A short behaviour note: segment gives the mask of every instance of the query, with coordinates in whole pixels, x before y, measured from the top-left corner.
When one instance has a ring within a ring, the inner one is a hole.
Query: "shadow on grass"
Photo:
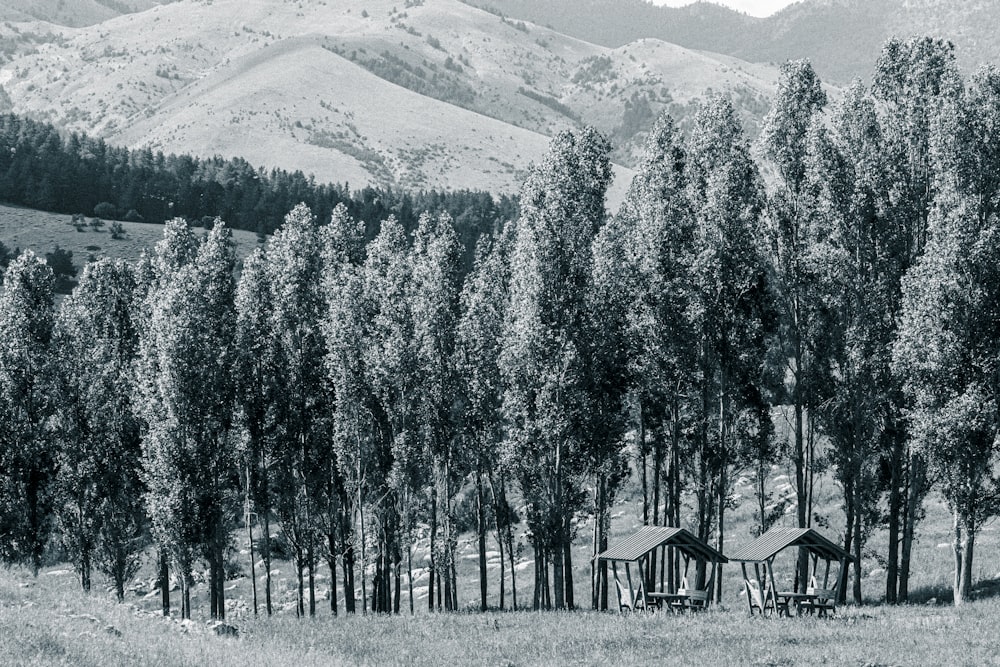
[[[919,587],[910,592],[908,600],[910,604],[949,605],[954,604],[954,592],[952,587],[944,585]],[[995,598],[1000,598],[1000,578],[979,580],[973,586],[971,600],[983,600]]]

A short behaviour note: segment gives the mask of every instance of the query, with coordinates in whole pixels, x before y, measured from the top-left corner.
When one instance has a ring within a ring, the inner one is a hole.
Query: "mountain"
[[[255,164],[303,170],[320,180],[412,188],[472,188],[511,192],[517,189],[530,162],[540,160],[552,135],[564,129],[592,123],[612,139],[619,174],[611,200],[620,200],[646,131],[664,108],[686,125],[700,101],[712,94],[729,94],[754,134],[776,85],[776,70],[726,56],[694,51],[657,39],[640,39],[614,47],[599,46],[526,21],[506,19],[455,0],[303,0],[279,2],[260,0],[183,0],[113,17],[90,26],[51,28],[10,52],[0,70],[0,106],[72,130],[99,135],[114,143],[202,155],[240,156]],[[26,27],[11,23],[8,28],[24,43]]]
[[[929,35],[950,39],[956,44],[961,65],[970,70],[985,62],[1000,62],[1000,43],[996,39],[996,26],[1000,25],[1000,4],[992,0],[801,0],[766,18],[755,18],[709,2],[698,2],[679,8],[660,7],[642,0],[468,0],[500,14],[547,25],[570,35],[614,48],[641,38],[657,38],[691,49],[711,51],[758,63],[779,63],[789,59],[809,58],[824,79],[841,85],[856,77],[869,77],[882,45],[891,36]]]
[[[0,20],[17,22],[40,21],[61,26],[78,27],[96,24],[123,14],[143,11],[163,2],[155,0],[68,0],[4,0],[0,0]]]

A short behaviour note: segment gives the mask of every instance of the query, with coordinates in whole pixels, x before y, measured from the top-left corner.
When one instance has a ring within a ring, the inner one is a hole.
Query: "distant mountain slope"
[[[93,25],[123,14],[146,10],[163,2],[155,0],[0,0],[0,21],[41,21],[69,27],[79,27]]]
[[[681,8],[657,7],[644,0],[468,0],[474,4],[519,19],[535,21],[574,36],[612,47],[646,37],[659,38],[687,48],[712,51],[751,61],[776,63],[795,58],[810,58],[825,79],[838,84],[869,75],[884,41],[893,35],[904,37],[923,33],[955,41],[962,64],[971,70],[984,62],[1000,62],[1000,40],[996,39],[1000,18],[1000,4],[994,0],[802,0],[769,17],[760,20],[709,2],[698,2]]]
[[[684,124],[702,99],[713,92],[730,94],[753,133],[767,107],[777,79],[775,69],[648,39],[609,49],[532,24],[505,19],[454,0],[299,0],[293,3],[264,0],[181,0],[78,29],[62,28],[56,38],[14,55],[0,70],[0,82],[14,111],[130,145],[207,155],[241,156],[257,164],[302,170],[321,180],[418,188],[482,188],[509,192],[517,189],[529,163],[541,157],[551,136],[563,129],[591,123],[612,138],[617,163],[633,164],[647,130],[658,113],[667,108]],[[627,188],[627,177],[616,181],[614,199]]]

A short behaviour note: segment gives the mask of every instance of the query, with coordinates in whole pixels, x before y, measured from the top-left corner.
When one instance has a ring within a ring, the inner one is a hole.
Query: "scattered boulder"
[[[122,632],[118,629],[111,625],[109,625],[104,628],[105,632],[110,635],[116,637],[122,637]]]
[[[237,627],[221,622],[215,624],[213,629],[216,636],[238,638],[239,636],[239,631]]]

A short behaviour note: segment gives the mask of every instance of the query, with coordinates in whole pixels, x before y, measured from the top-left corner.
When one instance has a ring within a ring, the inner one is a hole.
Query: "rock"
[[[219,623],[214,626],[214,631],[217,636],[226,637],[238,638],[239,634],[239,631],[237,627],[224,623]]]
[[[108,634],[117,637],[122,637],[122,632],[113,626],[109,625],[104,628],[104,631]]]
[[[926,603],[926,605],[935,605],[939,602],[938,601],[936,597],[931,597]]]

